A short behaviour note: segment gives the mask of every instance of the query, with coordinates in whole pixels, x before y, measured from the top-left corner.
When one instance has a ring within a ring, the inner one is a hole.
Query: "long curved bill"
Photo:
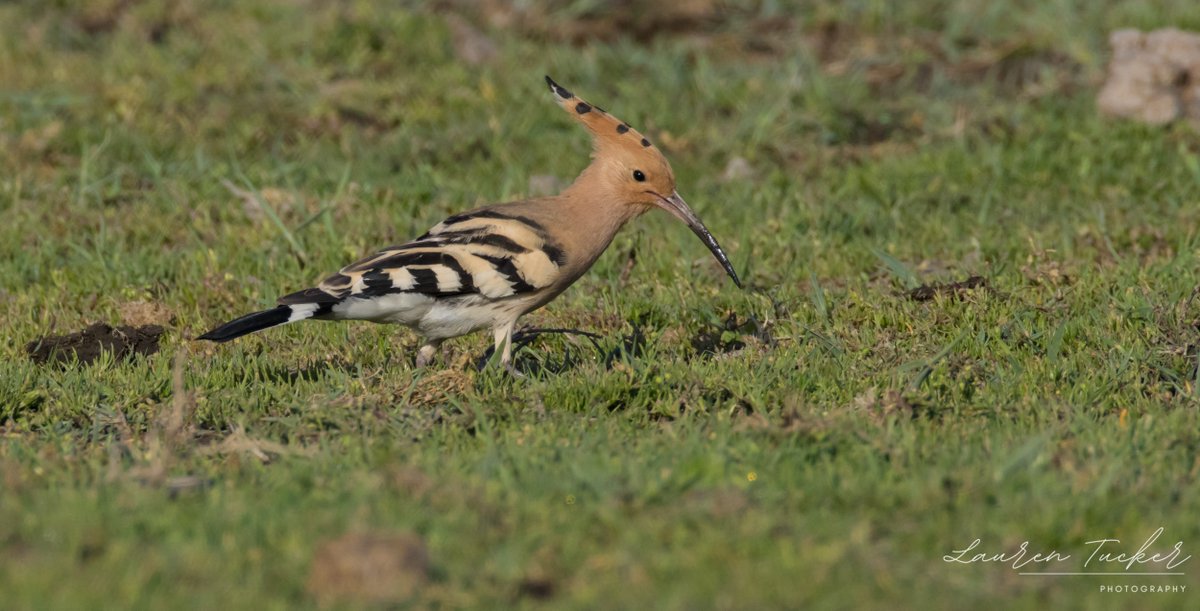
[[[739,288],[744,288],[727,256],[717,241],[695,213],[676,191],[669,197],[659,196],[660,200],[657,205],[670,213],[685,223],[703,242]]]

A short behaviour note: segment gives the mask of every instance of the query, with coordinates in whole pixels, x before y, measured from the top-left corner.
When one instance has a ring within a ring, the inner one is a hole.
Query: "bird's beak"
[[[738,287],[742,289],[742,284],[726,254],[704,224],[677,192],[668,197],[658,196],[659,200],[656,205],[666,210],[682,221],[701,239]]]

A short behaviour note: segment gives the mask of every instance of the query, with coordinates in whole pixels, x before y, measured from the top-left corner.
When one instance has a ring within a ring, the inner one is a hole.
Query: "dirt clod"
[[[1114,116],[1131,118],[1152,124],[1164,124],[1184,117],[1200,122],[1200,34],[1167,28],[1147,33],[1131,29],[1120,30],[1112,33],[1109,40],[1113,53],[1104,87],[1098,95],[1097,104],[1101,112]]]
[[[551,598],[554,595],[556,588],[554,581],[547,577],[543,576],[536,576],[523,579],[518,586],[519,592],[522,597],[527,597],[542,600]]]
[[[960,299],[965,292],[978,288],[984,288],[988,286],[986,278],[979,276],[972,276],[960,282],[926,284],[911,290],[906,294],[910,299],[921,302],[933,300],[938,295],[949,295]]]
[[[322,543],[316,551],[308,581],[308,591],[323,602],[344,601],[349,600],[376,604],[401,603],[409,599],[429,580],[429,557],[424,541],[417,535],[410,533],[351,533]]]
[[[36,364],[67,364],[75,360],[82,364],[88,364],[96,360],[105,352],[111,352],[116,360],[127,360],[138,354],[149,356],[157,352],[164,329],[156,324],[137,327],[123,326],[114,327],[103,323],[96,323],[81,331],[59,336],[48,336],[37,339],[26,345],[26,352]]]

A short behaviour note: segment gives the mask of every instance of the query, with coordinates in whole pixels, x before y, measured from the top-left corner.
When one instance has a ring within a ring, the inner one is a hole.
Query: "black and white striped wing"
[[[478,294],[490,299],[500,299],[537,291],[553,285],[566,261],[562,250],[549,239],[542,225],[531,219],[490,209],[450,217],[413,242],[385,249],[345,267],[313,288],[286,296],[279,300],[280,304],[318,304],[317,316],[327,313],[338,303],[351,298],[367,299],[393,294],[410,293],[439,298]]]

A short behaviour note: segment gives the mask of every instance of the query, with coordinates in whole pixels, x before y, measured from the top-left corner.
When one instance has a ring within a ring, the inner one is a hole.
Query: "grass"
[[[1122,26],[1200,28],[1200,8],[1189,0],[1142,2],[765,3],[712,20],[624,23],[580,2],[483,27],[494,55],[470,66],[442,13],[375,2],[144,2],[19,2],[0,5],[0,388],[0,587],[7,608],[294,608],[362,604],[306,588],[317,548],[343,533],[416,532],[429,550],[428,582],[403,604],[416,607],[834,608],[1085,607],[1195,608],[1195,562],[1182,564],[1186,577],[1023,577],[1005,563],[951,565],[941,558],[979,538],[988,551],[1055,550],[1074,556],[1058,570],[1078,570],[1093,538],[1119,537],[1128,552],[1162,525],[1157,551],[1200,546],[1199,285],[1200,149],[1194,127],[1153,128],[1097,117],[1092,99],[1104,72],[1107,32]],[[682,192],[725,246],[750,289],[738,292],[691,234],[665,215],[648,215],[626,229],[588,275],[527,323],[600,333],[599,352],[583,338],[542,337],[518,354],[529,380],[473,367],[490,340],[481,334],[452,341],[442,364],[414,372],[415,338],[405,330],[364,324],[299,324],[217,347],[189,340],[219,321],[271,303],[374,248],[414,237],[453,211],[528,194],[532,176],[569,180],[587,163],[587,136],[550,103],[544,72],[647,133],[672,159]],[[31,363],[24,346],[41,336],[144,318],[168,328],[157,355],[58,368]],[[988,285],[914,301],[906,291],[975,275]],[[1184,594],[1105,594],[1100,584],[1188,584]],[[722,177],[732,158],[745,159],[752,175]]]

